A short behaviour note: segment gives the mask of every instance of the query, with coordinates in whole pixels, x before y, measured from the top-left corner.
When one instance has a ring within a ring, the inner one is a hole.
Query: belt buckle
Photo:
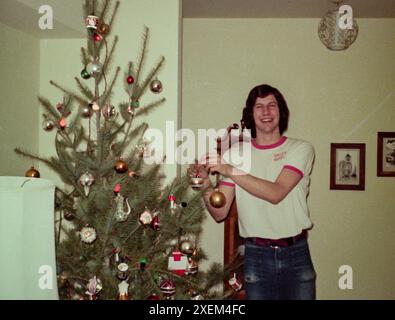
[[[276,244],[269,244],[269,247],[273,249],[278,249],[280,246]]]

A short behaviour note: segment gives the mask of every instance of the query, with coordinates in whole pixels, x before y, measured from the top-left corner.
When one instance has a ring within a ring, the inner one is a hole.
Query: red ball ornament
[[[127,83],[129,84],[133,84],[134,83],[134,79],[130,74],[127,78]]]
[[[102,40],[103,39],[101,35],[97,33],[94,33],[93,38],[94,41],[98,42]]]
[[[67,128],[66,127],[66,120],[63,118],[62,117],[59,121],[59,125],[61,129]]]
[[[154,293],[155,294],[150,295],[147,299],[148,300],[160,300],[160,296],[159,295]]]
[[[158,216],[156,216],[158,215],[154,216],[151,222],[151,226],[154,231],[155,231],[159,230],[160,226],[160,220]]]
[[[117,194],[121,191],[121,185],[120,184],[116,184],[113,191],[116,195]]]
[[[69,211],[65,210],[63,213],[64,220],[65,219],[69,221],[72,221],[74,218],[75,217],[73,213]]]

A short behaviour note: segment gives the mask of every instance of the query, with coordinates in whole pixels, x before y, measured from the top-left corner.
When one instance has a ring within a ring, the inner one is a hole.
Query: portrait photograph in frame
[[[365,190],[365,144],[355,143],[331,143],[331,152],[330,175],[330,189],[335,190]]]
[[[377,139],[377,176],[390,177],[395,177],[395,132],[378,132]]]

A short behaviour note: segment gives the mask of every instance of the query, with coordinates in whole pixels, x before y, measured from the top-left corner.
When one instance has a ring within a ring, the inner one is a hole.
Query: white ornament
[[[125,198],[118,193],[115,199],[116,205],[116,210],[115,217],[116,221],[121,222],[126,221],[131,211],[131,210],[127,197],[125,201],[126,203],[127,209],[125,212],[124,207],[124,200]]]
[[[122,282],[118,284],[119,292],[120,295],[127,295],[128,293],[128,289],[129,285],[125,280],[123,281]]]
[[[90,244],[91,243],[95,241],[97,236],[96,234],[96,230],[92,227],[83,227],[80,232],[80,238],[82,242]]]
[[[144,225],[148,225],[152,223],[153,218],[152,214],[150,210],[146,209],[140,216],[140,222]]]
[[[79,182],[84,188],[85,195],[88,196],[90,188],[90,186],[94,183],[95,179],[94,179],[93,175],[87,172],[83,173],[79,179]]]
[[[179,251],[174,251],[171,257],[169,257],[168,262],[168,270],[180,276],[186,275],[185,274],[185,273],[188,267],[188,260],[186,256],[184,255]]]

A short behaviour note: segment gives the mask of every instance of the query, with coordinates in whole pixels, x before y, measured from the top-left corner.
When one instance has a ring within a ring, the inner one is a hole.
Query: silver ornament
[[[192,255],[195,249],[195,247],[192,241],[186,240],[185,240],[180,243],[180,251],[185,254],[188,255]]]
[[[90,118],[92,115],[92,109],[88,106],[84,106],[83,108],[82,106],[82,110],[81,113],[82,117],[86,118]]]
[[[94,62],[90,62],[86,67],[87,72],[92,76],[94,77],[98,75],[101,71],[102,69],[102,65],[101,63],[97,61],[92,61]]]
[[[85,195],[88,196],[90,188],[90,186],[94,183],[95,179],[94,179],[93,175],[87,172],[83,173],[79,179],[79,182],[84,188]]]
[[[128,276],[128,270],[129,268],[127,264],[125,263],[120,263],[118,266],[117,278],[120,280],[126,280]]]
[[[54,127],[55,125],[53,121],[49,119],[44,119],[43,123],[42,124],[42,128],[46,131],[51,131]]]
[[[131,211],[131,210],[127,197],[125,201],[126,203],[127,209],[125,212],[124,207],[124,200],[125,198],[118,193],[115,199],[116,205],[115,221],[121,222],[126,221]]]
[[[150,225],[153,219],[153,216],[151,211],[147,209],[140,215],[139,221],[144,225]]]
[[[162,82],[157,79],[153,80],[150,84],[150,88],[152,92],[156,94],[160,93],[163,89]]]
[[[94,15],[88,15],[85,19],[85,24],[88,29],[97,29],[98,26],[100,21],[98,17]]]
[[[107,120],[111,120],[115,118],[116,112],[116,110],[114,106],[107,104],[102,108],[102,113],[103,117]]]
[[[204,183],[204,179],[200,177],[191,177],[190,180],[190,182],[192,189],[197,190],[203,187]]]
[[[97,236],[96,234],[96,230],[92,227],[83,227],[80,232],[80,237],[81,241],[85,243],[90,244],[95,241]]]

